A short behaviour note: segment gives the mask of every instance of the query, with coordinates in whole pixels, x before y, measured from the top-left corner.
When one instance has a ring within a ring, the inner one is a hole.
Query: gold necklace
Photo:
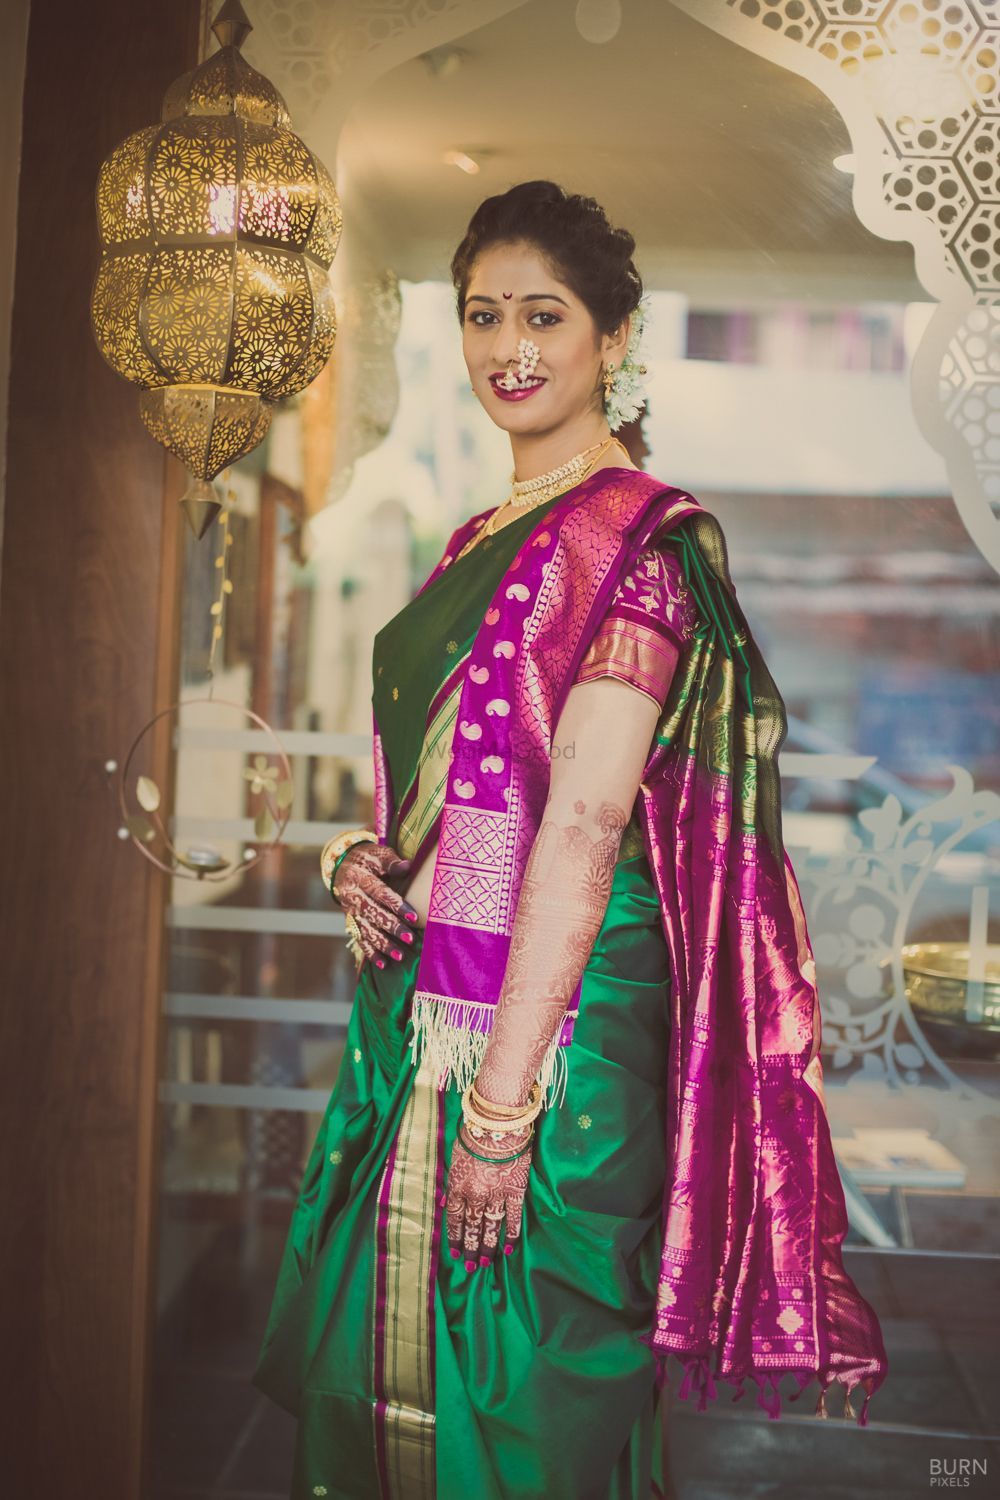
[[[495,534],[499,516],[509,507],[516,510],[533,509],[551,500],[564,491],[582,482],[600,458],[611,446],[616,445],[628,456],[623,444],[613,435],[578,454],[550,471],[525,481],[517,481],[513,471],[511,475],[512,490],[506,500],[500,504],[459,553],[461,558],[482,540]]]

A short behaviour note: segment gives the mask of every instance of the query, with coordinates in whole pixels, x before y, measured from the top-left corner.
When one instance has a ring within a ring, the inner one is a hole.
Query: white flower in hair
[[[625,354],[620,368],[613,372],[610,392],[603,403],[610,430],[616,431],[625,423],[634,420],[640,413],[648,398],[642,378],[647,372],[641,357],[640,346],[648,312],[648,299],[644,297],[631,316],[630,332]]]

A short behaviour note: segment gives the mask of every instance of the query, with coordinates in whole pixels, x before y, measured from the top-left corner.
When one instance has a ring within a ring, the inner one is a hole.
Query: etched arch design
[[[336,135],[352,106],[377,78],[422,53],[447,44],[523,6],[528,0],[335,0],[255,0],[252,18],[255,30],[242,48],[249,62],[267,72],[286,99],[301,133],[321,131],[325,142]]]
[[[913,243],[917,278],[938,304],[914,355],[912,392],[915,416],[923,436],[943,456],[955,504],[971,539],[994,569],[1000,573],[1000,0],[670,0],[675,7],[740,46],[811,81],[835,104],[849,130],[855,158],[853,201],[859,220],[876,236]]]

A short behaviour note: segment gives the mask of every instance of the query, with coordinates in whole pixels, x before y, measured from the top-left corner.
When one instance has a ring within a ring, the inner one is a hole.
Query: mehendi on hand
[[[388,845],[361,843],[351,849],[340,862],[334,881],[333,895],[346,913],[354,919],[359,944],[365,957],[374,961],[377,967],[385,968],[385,955],[399,961],[404,955],[399,943],[411,945],[418,915],[412,906],[386,883],[385,876],[406,873],[411,861],[404,860]]]
[[[622,807],[604,802],[596,812],[596,838],[577,820],[561,826],[551,818],[544,820],[529,859],[519,897],[507,967],[492,1032],[476,1082],[484,1096],[505,1105],[524,1102],[583,971],[607,909],[619,846],[628,819]]]
[[[523,1200],[527,1190],[531,1148],[518,1152],[516,1132],[505,1136],[503,1109],[527,1105],[543,1058],[577,986],[607,910],[619,846],[627,820],[623,809],[612,803],[602,803],[595,818],[597,837],[577,820],[563,825],[548,817],[543,823],[530,856],[520,893],[505,976],[490,1038],[474,1085],[478,1103],[488,1110],[491,1100],[498,1111],[497,1129],[488,1142],[469,1143],[461,1129],[453,1148],[446,1194],[448,1237],[455,1258],[464,1246],[467,1269],[488,1265],[498,1245],[501,1220],[506,1220],[505,1253],[510,1253],[521,1230]],[[585,803],[573,804],[578,819],[586,815]],[[482,1161],[479,1156],[510,1157],[503,1162]]]

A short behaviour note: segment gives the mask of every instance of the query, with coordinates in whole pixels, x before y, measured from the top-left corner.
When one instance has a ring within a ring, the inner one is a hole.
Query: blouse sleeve
[[[698,609],[686,581],[680,560],[671,545],[663,545],[644,550],[618,585],[606,613],[582,661],[575,680],[580,683],[607,676],[614,677],[646,693],[662,707],[681,651],[693,638],[698,622]]]

